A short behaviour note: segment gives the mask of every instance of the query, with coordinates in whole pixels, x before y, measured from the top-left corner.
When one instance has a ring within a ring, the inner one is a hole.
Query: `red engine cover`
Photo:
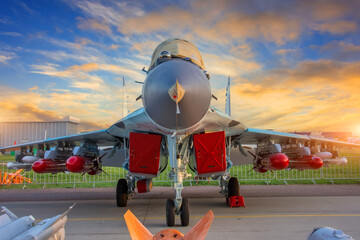
[[[135,173],[141,173],[146,174],[157,175],[159,171],[160,151],[161,137],[160,135],[146,134],[130,132],[130,141],[129,150],[130,154],[129,159],[129,171]]]
[[[210,133],[201,134],[193,135],[195,153],[196,161],[197,171],[199,175],[209,173],[222,172],[226,171],[226,159],[225,136],[225,131]]]

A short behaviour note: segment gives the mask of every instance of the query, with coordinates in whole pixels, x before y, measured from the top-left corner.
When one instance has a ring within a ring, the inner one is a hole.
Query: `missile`
[[[8,162],[7,164],[7,168],[10,169],[14,170],[23,169],[26,171],[30,171],[32,167],[32,164],[28,163],[24,163],[12,162]]]
[[[313,155],[322,159],[331,159],[332,157],[332,153],[328,152],[320,152],[316,153]]]
[[[347,158],[343,157],[339,158],[329,159],[325,159],[323,160],[324,164],[324,167],[327,167],[331,165],[347,165]]]
[[[42,159],[37,161],[36,161],[32,166],[33,171],[37,173],[57,173],[67,171],[65,164],[63,161],[54,160],[50,159]]]
[[[281,170],[287,168],[289,164],[289,160],[287,156],[285,154],[281,153],[275,153],[270,155],[269,155],[262,159],[260,161],[258,164],[264,166],[261,168],[268,170]]]
[[[96,168],[97,168],[96,163],[96,162],[90,160],[84,157],[80,156],[73,156],[69,158],[68,158],[66,162],[66,167],[70,172],[77,173],[87,173],[91,175],[93,175],[97,173],[98,172],[93,170]]]
[[[318,169],[322,167],[324,162],[323,161],[321,158],[314,156],[310,155],[306,155],[297,159],[291,160],[288,167],[292,169],[304,170],[305,169]]]
[[[34,156],[25,156],[22,158],[22,162],[25,163],[33,163],[41,159],[40,157]]]

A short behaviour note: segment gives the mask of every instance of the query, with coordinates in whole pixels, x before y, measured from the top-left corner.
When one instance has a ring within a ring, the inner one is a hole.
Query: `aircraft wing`
[[[114,137],[108,134],[106,129],[97,131],[90,132],[77,134],[73,135],[54,138],[37,141],[20,144],[12,146],[2,147],[1,146],[0,151],[10,151],[17,150],[23,147],[33,146],[33,147],[41,145],[51,145],[49,146],[55,145],[59,142],[65,142],[74,143],[81,142],[85,140],[89,140],[100,144],[101,145],[111,145],[114,143],[115,139]]]
[[[356,144],[345,142],[303,135],[290,133],[280,132],[269,130],[260,129],[252,128],[247,128],[242,124],[240,122],[233,119],[228,115],[214,108],[211,110],[203,122],[208,123],[203,127],[207,131],[217,131],[221,130],[226,132],[226,136],[230,136],[239,139],[241,144],[257,144],[261,139],[268,138],[275,141],[279,142],[283,142],[291,139],[301,141],[299,142],[313,141],[319,143],[326,143],[344,147],[359,147],[360,149],[360,144]]]
[[[246,131],[238,135],[239,139],[242,144],[255,144],[260,140],[264,138],[270,137],[270,139],[275,140],[279,142],[281,142],[285,140],[293,139],[297,140],[301,142],[310,141],[314,141],[318,143],[322,143],[333,144],[338,146],[349,147],[360,147],[360,144],[357,144],[339,141],[323,138],[314,137],[305,135],[296,134],[280,132],[253,128],[248,128]]]

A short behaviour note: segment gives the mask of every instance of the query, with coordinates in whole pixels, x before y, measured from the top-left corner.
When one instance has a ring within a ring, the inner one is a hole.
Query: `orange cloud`
[[[115,50],[119,48],[121,46],[114,44],[112,44],[112,46],[111,44],[109,48],[113,50]]]
[[[96,70],[100,69],[99,68],[98,64],[94,63],[89,63],[81,65],[76,65],[69,67],[69,71],[81,71],[88,72]]]
[[[323,23],[316,24],[312,24],[312,28],[315,30],[321,31],[324,32],[329,32],[335,34],[344,34],[350,32],[355,32],[357,29],[357,23],[353,21],[339,20],[341,21],[334,21]]]
[[[303,0],[298,2],[298,7],[302,9],[302,11],[306,12],[310,11],[314,19],[317,20],[323,21],[324,20],[329,20],[341,18],[347,14],[351,9],[351,5],[354,5],[348,3],[352,1],[350,1],[344,2],[346,1],[328,0],[313,1],[309,0]]]
[[[179,31],[185,27],[189,26],[192,20],[192,16],[191,12],[175,7],[166,7],[160,12],[152,12],[147,14],[143,16],[135,17],[126,19],[119,27],[118,25],[118,31],[126,35],[130,34],[143,33],[150,33],[154,31],[172,29],[172,31],[177,31],[172,27],[176,25]]]
[[[0,97],[0,105],[2,106],[0,110],[1,121],[55,121],[60,120],[65,116],[69,115],[77,117],[81,119],[80,126],[80,131],[87,131],[103,129],[108,127],[122,116],[117,116],[117,112],[121,112],[121,102],[117,96],[122,94],[112,94],[111,101],[120,101],[119,106],[115,106],[112,111],[104,109],[104,106],[112,104],[107,97],[100,93],[88,93],[72,91],[73,92],[63,92],[59,93],[55,92],[43,91],[34,92],[22,91],[10,88],[0,86],[0,90],[4,93]]]
[[[79,17],[78,20],[79,21],[78,25],[77,25],[79,29],[86,30],[90,30],[102,32],[109,34],[111,33],[111,29],[109,25],[104,22],[100,22],[94,19],[89,19],[87,20]]]
[[[82,47],[91,43],[93,43],[93,41],[89,39],[85,38],[76,38],[76,42],[75,44],[76,48],[80,49]]]
[[[338,50],[343,53],[352,53],[359,52],[360,50],[360,45],[356,45],[351,43],[349,43],[342,41],[333,41],[320,47],[320,50],[323,51],[331,51]]]
[[[234,79],[232,89],[232,94],[233,110],[234,117],[252,127],[271,128],[284,131],[318,130],[325,131],[353,131],[354,126],[357,124],[360,118],[360,89],[360,62],[343,62],[319,60],[300,63],[292,69],[281,69],[264,71],[257,77],[251,80],[238,79]],[[224,105],[224,100],[219,97],[225,94],[215,93],[219,98],[220,106],[220,110]]]
[[[212,54],[204,53],[203,56],[206,68],[209,72],[211,76],[211,74],[225,75],[225,76],[229,75],[233,77],[240,76],[238,75],[248,73],[252,72],[257,71],[261,69],[261,65],[258,63],[254,61],[244,60],[236,58],[232,56],[221,56]]]
[[[299,49],[280,49],[276,51],[276,54],[279,55],[285,55],[294,53],[298,53],[299,51]]]

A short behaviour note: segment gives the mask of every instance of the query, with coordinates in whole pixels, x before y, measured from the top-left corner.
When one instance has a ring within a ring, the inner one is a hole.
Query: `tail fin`
[[[129,209],[125,214],[124,216],[130,235],[132,240],[152,240],[155,238],[154,237],[149,231],[136,217]]]
[[[212,222],[214,218],[214,215],[210,209],[209,211],[193,228],[184,236],[184,240],[189,240],[193,239],[200,240],[204,240],[210,227]]]
[[[126,89],[125,80],[123,76],[123,114],[122,118],[126,117],[128,114],[127,93]]]
[[[226,91],[226,98],[225,113],[229,115],[230,117],[231,113],[231,109],[230,94],[230,76],[228,76],[228,81]]]

